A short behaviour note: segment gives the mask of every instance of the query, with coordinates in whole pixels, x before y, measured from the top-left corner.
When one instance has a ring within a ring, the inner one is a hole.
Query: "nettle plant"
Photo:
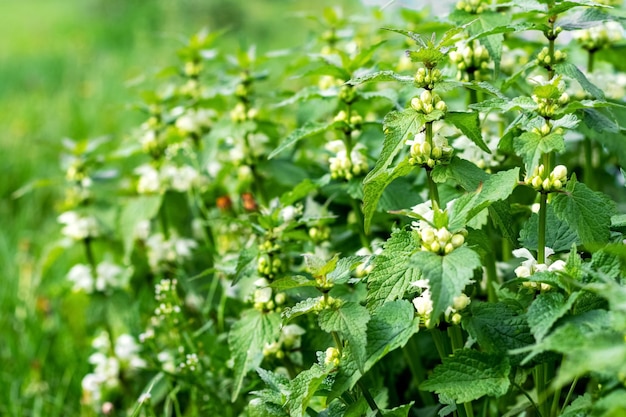
[[[68,142],[67,195],[60,217],[66,246],[78,261],[67,273],[75,291],[87,294],[94,339],[90,373],[82,381],[84,414],[180,415],[317,416],[618,416],[626,406],[625,214],[619,214],[624,178],[618,167],[626,162],[623,138],[625,79],[621,57],[623,20],[614,5],[605,2],[540,0],[509,3],[474,0],[457,2],[446,19],[434,20],[426,13],[404,10],[397,14],[378,11],[371,24],[331,8],[314,20],[321,34],[303,49],[262,55],[252,48],[231,54],[218,50],[219,34],[198,33],[179,52],[179,63],[161,73],[161,85],[143,94],[146,121],[117,148],[103,140]]]

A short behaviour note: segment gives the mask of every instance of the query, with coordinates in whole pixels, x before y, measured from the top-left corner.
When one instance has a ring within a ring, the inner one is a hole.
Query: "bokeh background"
[[[84,299],[69,296],[65,277],[68,267],[48,244],[59,237],[56,206],[64,179],[60,164],[64,138],[83,139],[109,135],[112,143],[120,142],[144,116],[132,108],[142,89],[163,68],[175,61],[175,52],[189,36],[203,28],[225,31],[219,49],[226,50],[257,44],[260,52],[290,47],[309,41],[318,28],[315,22],[294,18],[295,11],[319,12],[324,7],[340,5],[347,14],[362,7],[357,0],[307,2],[300,0],[23,0],[2,0],[0,4],[0,236],[0,416],[67,416],[80,415],[80,380],[88,370],[87,358],[90,352],[90,334],[84,314]]]

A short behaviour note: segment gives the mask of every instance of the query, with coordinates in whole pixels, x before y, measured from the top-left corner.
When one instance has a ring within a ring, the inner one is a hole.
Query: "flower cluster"
[[[528,249],[524,248],[517,249],[512,252],[516,258],[522,258],[526,259],[513,271],[518,278],[527,278],[538,272],[549,272],[560,271],[564,269],[566,264],[563,260],[559,260],[552,262],[547,258],[555,253],[551,248],[546,247],[545,250],[546,263],[539,264],[537,260],[533,256]],[[526,281],[523,285],[528,288],[539,289],[543,291],[547,291],[552,287],[548,284],[530,281]]]
[[[324,354],[324,364],[328,366],[331,365],[335,368],[339,366],[340,361],[341,357],[341,353],[339,351],[336,347],[330,347],[328,348],[327,348]]]
[[[145,242],[147,249],[148,263],[153,271],[161,271],[165,266],[191,258],[192,250],[197,247],[197,242],[191,239],[183,238],[172,236],[167,240],[162,233],[157,233],[149,236]]]
[[[594,52],[607,47],[616,42],[620,41],[623,37],[623,27],[618,22],[610,21],[592,27],[574,32],[574,38],[580,43],[581,47],[591,52]]]
[[[195,186],[201,184],[201,177],[198,171],[192,167],[188,165],[177,166],[172,164],[164,164],[158,169],[148,163],[135,168],[135,173],[139,175],[137,186],[137,192],[140,194],[150,194],[163,192],[169,189],[180,192],[187,192]]]
[[[95,291],[104,292],[110,289],[119,288],[123,287],[126,283],[124,279],[124,271],[120,266],[108,261],[103,261],[95,267],[95,278],[91,266],[83,264],[76,264],[70,270],[67,275],[68,280],[72,282],[74,291],[83,291],[89,294]]]
[[[411,140],[407,140],[405,143],[410,146],[409,164],[425,166],[432,168],[436,165],[448,163],[452,157],[453,149],[448,143],[446,137],[438,133],[433,136],[432,145],[426,141],[426,137],[424,132],[418,134]]]
[[[540,97],[534,93],[532,96],[533,101],[537,104],[537,110],[538,114],[545,118],[549,118],[553,117],[560,108],[566,105],[569,101],[569,95],[563,91],[561,95],[557,98],[547,97]],[[564,89],[564,86],[561,88]]]
[[[440,70],[438,69],[427,70],[426,68],[419,68],[416,73],[414,79],[415,85],[420,88],[423,88],[427,90],[432,90],[435,84],[443,80],[443,76]]]
[[[64,225],[61,231],[62,234],[74,240],[83,240],[96,237],[100,235],[100,229],[97,220],[92,216],[78,214],[76,211],[68,211],[61,214],[58,218],[58,222]]]
[[[546,68],[550,68],[554,65],[565,61],[567,57],[567,53],[560,50],[554,50],[552,57],[548,47],[544,47],[537,55],[537,61],[538,65]]]
[[[442,255],[448,254],[460,247],[464,244],[466,232],[465,230],[453,234],[446,227],[436,228],[421,220],[418,229],[420,237],[422,251],[427,251]]]
[[[478,14],[482,13],[488,8],[489,2],[485,0],[461,0],[456,3],[456,9],[459,10],[467,12],[465,13]]]
[[[358,143],[351,150],[348,155],[344,141],[336,140],[328,143],[324,146],[327,150],[336,154],[329,158],[330,174],[333,179],[344,179],[349,180],[356,176],[364,175],[367,172],[369,167],[366,157],[363,152],[365,148],[362,144]]]
[[[286,296],[284,292],[279,292],[275,293],[273,289],[269,285],[268,279],[260,278],[254,282],[255,288],[252,297],[252,301],[255,309],[262,311],[282,311],[281,307],[286,301]]]
[[[532,175],[526,176],[525,183],[531,186],[536,190],[542,192],[549,192],[561,190],[567,180],[567,168],[563,165],[557,165],[547,176],[543,163],[535,168]]]
[[[425,326],[429,327],[433,308],[433,304],[432,297],[428,280],[422,279],[412,283],[411,285],[421,289],[421,294],[412,301],[418,315]],[[470,304],[471,300],[466,294],[462,293],[460,295],[453,298],[453,304],[446,309],[444,315],[446,321],[453,324],[459,324],[461,320],[461,316],[459,312],[466,308]]]
[[[420,95],[419,97],[415,97],[411,99],[410,104],[411,108],[417,111],[426,115],[431,114],[434,110],[438,110],[442,112],[441,116],[439,118],[443,117],[443,116],[447,110],[447,106],[445,102],[441,99],[439,95],[433,93],[429,90],[425,89]]]
[[[449,57],[452,62],[458,69],[457,75],[457,79],[464,81],[477,80],[483,79],[490,62],[490,56],[488,50],[476,40],[475,41],[458,43],[456,51],[451,51]]]
[[[110,336],[107,332],[103,332],[93,340],[92,347],[97,351],[89,357],[89,363],[94,366],[93,372],[86,375],[82,380],[83,402],[98,409],[108,397],[113,394],[120,388],[121,380],[124,374],[131,374],[146,366],[145,362],[139,355],[140,348],[133,337],[127,334],[122,334],[117,338],[112,347]]]

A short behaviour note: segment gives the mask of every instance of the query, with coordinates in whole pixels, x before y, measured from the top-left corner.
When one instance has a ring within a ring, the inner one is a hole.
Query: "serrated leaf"
[[[573,13],[559,20],[558,26],[567,31],[574,30],[584,29],[596,26],[610,20],[614,20],[614,17],[612,16],[603,9],[595,8],[586,8],[580,12]]]
[[[453,157],[450,163],[446,165],[438,165],[433,169],[432,174],[433,180],[440,183],[446,182],[448,179],[452,179],[466,191],[473,191],[477,189],[480,184],[488,179],[489,175],[484,171],[471,162],[457,157]]]
[[[532,132],[525,132],[513,140],[513,144],[516,154],[520,156],[524,161],[527,174],[530,175],[538,165],[539,160],[542,155],[553,151],[562,152],[565,150],[565,142],[563,136],[553,133],[545,136]]]
[[[257,368],[260,364],[263,358],[263,348],[266,344],[274,342],[280,334],[280,315],[276,313],[262,313],[255,309],[251,309],[243,312],[240,319],[236,321],[231,330],[228,337],[228,341],[234,363],[233,370],[234,374],[233,389],[231,396],[232,401],[236,400],[243,384],[243,380],[245,376],[249,371]]]
[[[554,69],[557,74],[566,76],[575,79],[579,83],[583,90],[587,92],[594,98],[603,100],[605,97],[603,91],[596,86],[588,80],[586,76],[573,64],[568,62],[567,62],[554,65]]]
[[[518,183],[519,173],[519,168],[515,168],[507,171],[502,171],[488,177],[486,181],[474,192],[466,194],[454,201],[450,210],[449,230],[455,231],[466,226],[469,221],[488,206],[497,201],[506,199],[511,194]]]
[[[351,302],[347,302],[336,308],[327,308],[321,311],[318,318],[318,322],[322,330],[329,333],[336,332],[346,341],[350,344],[353,357],[359,368],[363,370],[365,363],[367,337],[366,332],[367,324],[370,319],[370,314],[366,308],[357,303]]]
[[[592,403],[593,405],[591,393],[586,393],[582,396],[578,397],[572,401],[572,403],[566,407],[560,415],[560,417],[585,417],[591,409]]]
[[[124,255],[124,259],[128,261],[132,252],[134,241],[136,237],[135,232],[137,226],[141,221],[150,220],[157,215],[161,206],[163,198],[162,194],[156,195],[147,195],[136,197],[127,201],[123,206],[119,220],[120,235],[123,236]]]
[[[510,385],[509,376],[511,366],[505,356],[493,354],[467,349],[456,350],[453,356],[443,359],[443,363],[435,368],[432,374],[419,388],[450,397],[457,403],[464,403],[472,401],[487,395],[498,397],[506,394]]]
[[[235,269],[235,273],[233,277],[233,281],[231,285],[235,285],[237,283],[245,276],[245,272],[256,257],[258,252],[255,250],[247,248],[243,248],[240,252],[237,260],[237,264]]]
[[[525,316],[509,304],[502,302],[495,303],[473,302],[469,305],[471,314],[463,317],[463,326],[478,343],[481,348],[489,352],[500,353],[507,353],[509,350],[526,347],[534,343],[534,339],[530,332]],[[515,364],[515,358],[512,358]]]
[[[574,174],[568,182],[564,193],[560,193],[554,196],[552,203],[556,215],[568,223],[578,234],[583,245],[603,244],[609,241],[611,217],[614,213],[614,203],[608,196],[590,189],[584,184],[577,181]]]
[[[383,90],[360,92],[357,93],[358,97],[364,100],[381,99],[387,100],[397,106],[400,106],[397,104],[398,100],[398,94],[396,90],[390,89],[381,89]]]
[[[317,286],[317,282],[304,276],[295,275],[293,276],[289,276],[282,278],[277,279],[271,282],[269,286],[274,289],[278,291],[283,291],[296,288],[307,287],[313,287]]]
[[[306,124],[298,128],[290,134],[285,139],[279,146],[268,155],[268,160],[273,158],[287,148],[292,146],[299,141],[303,139],[326,131],[334,127],[335,123],[330,123],[307,122]]]
[[[566,353],[584,345],[587,338],[593,338],[596,333],[604,332],[609,321],[608,312],[604,310],[592,310],[576,316],[565,318],[561,324],[539,342],[515,349],[511,349],[511,354],[517,354],[527,352],[531,352],[521,361],[522,365],[528,362],[537,355],[544,352],[549,351],[560,353]]]
[[[387,410],[385,409],[381,410],[382,416],[385,417],[407,417],[415,401],[411,401],[410,403]]]
[[[332,366],[324,367],[316,363],[309,369],[301,372],[295,377],[291,383],[291,391],[288,398],[286,406],[289,411],[289,415],[293,417],[304,417],[306,414],[306,410],[313,396],[324,380],[333,369]]]
[[[372,217],[376,211],[379,202],[385,190],[393,181],[410,173],[413,168],[408,162],[408,160],[400,162],[394,169],[387,169],[378,172],[378,174],[367,182],[363,184],[363,203],[364,225],[365,231],[369,231],[371,224]]]
[[[441,314],[453,303],[454,298],[460,295],[468,284],[472,282],[475,269],[481,266],[480,258],[476,252],[465,246],[456,249],[447,255],[443,256],[427,251],[419,251],[411,256],[410,266],[419,269],[422,273],[422,278],[427,279],[429,283],[433,307],[431,315],[431,324],[433,325],[437,323]]]
[[[286,320],[290,320],[296,317],[309,312],[317,308],[322,300],[322,296],[318,296],[320,297],[308,298],[299,302],[292,307],[288,307],[283,311],[282,315]]]
[[[580,293],[578,292],[572,294],[568,297],[556,291],[540,293],[527,310],[527,320],[532,333],[537,341],[541,341],[557,320],[564,316],[570,309],[578,297]]]
[[[366,359],[363,371],[366,372],[391,351],[404,346],[408,341],[419,329],[419,319],[415,317],[413,304],[406,300],[394,300],[386,303],[374,312],[367,326],[367,336]],[[357,381],[363,375],[349,355],[345,355],[340,365],[333,388],[333,397],[339,396],[344,392],[353,388]]]
[[[364,220],[367,231],[381,194],[386,186],[394,179],[409,172],[411,167],[406,164],[401,164],[393,170],[388,169],[392,164],[397,154],[406,146],[405,141],[409,135],[416,134],[425,122],[424,116],[414,110],[409,108],[399,112],[391,112],[386,115],[383,124],[383,128],[385,136],[381,153],[373,170],[369,172],[363,182],[364,192]]]
[[[414,78],[410,76],[405,76],[401,75],[389,70],[380,71],[367,74],[353,78],[346,82],[346,84],[354,86],[369,82],[392,81],[396,81],[407,84],[413,84]]]
[[[382,254],[376,257],[374,263],[375,267],[368,277],[368,294],[367,305],[370,310],[375,310],[386,303],[403,297],[412,282],[416,281],[420,278],[420,273],[418,269],[410,265],[410,256],[418,247],[417,243],[412,233],[407,231],[395,231],[387,242],[384,250]]]
[[[480,125],[479,114],[476,112],[448,112],[446,115],[446,121],[451,123],[457,127],[461,132],[476,144],[479,148],[488,153],[491,153],[491,151],[483,140]]]
[[[576,233],[565,221],[558,218],[554,212],[552,205],[548,205],[546,215],[545,242],[545,246],[551,248],[556,252],[561,252],[570,248],[573,243],[578,243],[578,237]],[[533,213],[528,220],[523,225],[519,237],[519,241],[522,246],[530,250],[537,250],[538,246],[538,214]]]
[[[260,368],[257,368],[256,370],[260,377],[269,388],[274,391],[282,393],[286,391],[289,386],[289,379],[284,375]]]
[[[282,107],[299,102],[308,101],[312,99],[319,98],[330,98],[335,97],[339,94],[337,89],[333,89],[321,90],[319,87],[315,86],[313,87],[306,87],[300,90],[294,94],[290,97],[274,105],[274,107]]]

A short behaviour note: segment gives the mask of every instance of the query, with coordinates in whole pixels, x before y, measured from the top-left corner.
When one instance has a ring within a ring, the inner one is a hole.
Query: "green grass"
[[[286,15],[303,7],[313,7],[298,1],[256,1],[252,2],[183,0],[31,0],[27,2],[0,1],[0,148],[4,157],[0,167],[0,355],[0,416],[70,416],[80,414],[80,381],[89,368],[86,359],[89,354],[90,332],[87,299],[70,293],[64,276],[74,255],[50,250],[50,246],[59,236],[55,207],[61,196],[63,176],[59,166],[63,137],[82,139],[111,134],[112,140],[119,141],[141,120],[141,115],[128,109],[128,105],[136,101],[141,86],[129,89],[128,82],[174,62],[174,52],[189,35],[203,27],[227,29],[223,44],[226,50],[235,50],[239,45],[268,44],[275,48],[293,47],[306,40],[307,32],[293,33],[293,25],[284,24]],[[47,186],[37,187],[19,198],[14,198],[16,191],[33,180],[42,180]],[[323,1],[314,3],[317,10],[335,2]]]

